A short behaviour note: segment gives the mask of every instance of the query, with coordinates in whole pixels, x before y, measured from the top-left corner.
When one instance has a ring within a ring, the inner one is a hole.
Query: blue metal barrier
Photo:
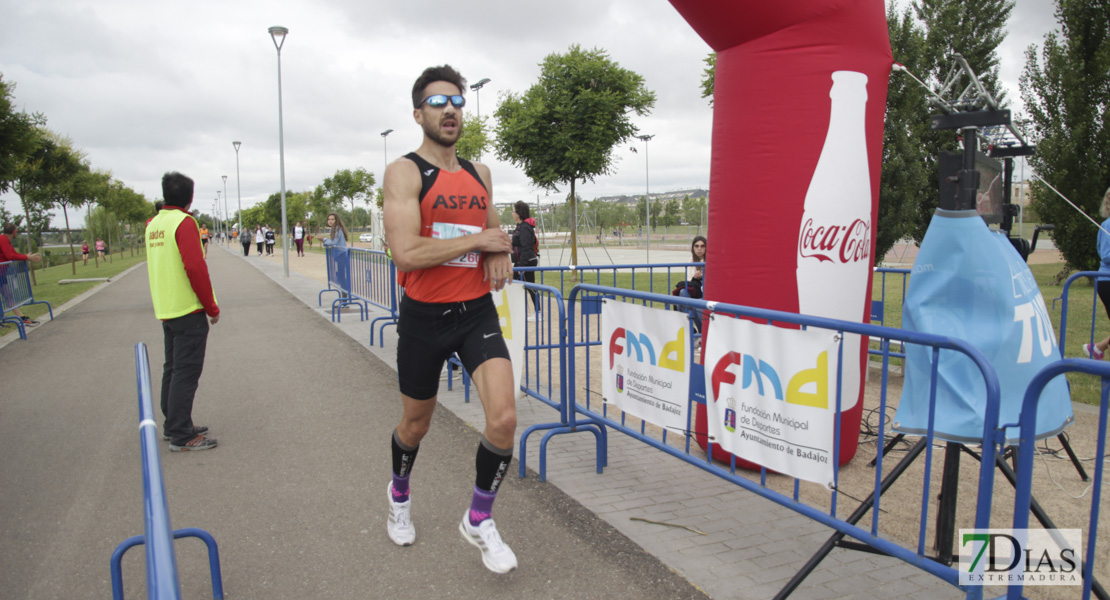
[[[114,600],[123,600],[122,573],[122,558],[127,549],[143,543],[146,548],[147,589],[150,600],[175,600],[181,597],[173,540],[182,537],[200,537],[208,547],[214,600],[223,599],[222,579],[217,546],[211,535],[199,529],[189,528],[172,532],[164,483],[159,456],[157,427],[153,410],[149,362],[146,344],[135,344],[137,388],[140,421],[139,425],[143,479],[144,535],[130,538],[119,545],[112,555],[110,566]]]
[[[901,268],[888,268],[883,267],[874,269],[874,273],[880,276],[880,300],[871,300],[871,309],[870,322],[877,325],[886,326],[886,314],[894,309],[900,315],[902,311],[902,305],[891,306],[887,298],[887,281],[888,275],[896,275],[901,276],[901,297],[904,301],[908,278],[912,270]],[[905,343],[899,343],[899,351],[890,353],[891,357],[905,359]],[[869,349],[869,356],[881,356],[881,350],[873,347]],[[871,339],[872,346],[876,343],[882,344],[880,340]]]
[[[1110,274],[1099,271],[1083,271],[1071,275],[1064,284],[1061,297],[1062,301],[1058,342],[1061,351],[1065,356],[1070,286],[1076,280],[1082,278],[1091,278],[1097,282],[1099,278],[1110,279]],[[1091,325],[1088,343],[1095,344],[1094,334],[1097,312],[1100,303],[1097,296],[1097,285],[1092,285]]]
[[[1082,600],[1089,599],[1095,582],[1093,574],[1098,536],[1098,524],[1105,463],[1108,413],[1110,406],[1110,363],[1085,359],[1065,359],[1051,364],[1040,371],[1030,383],[1024,396],[1020,420],[1020,443],[1018,447],[1017,485],[1015,496],[1013,529],[1028,529],[1032,500],[1033,468],[1036,455],[1036,435],[1037,405],[1044,387],[1057,376],[1070,372],[1090,374],[1101,378],[1101,396],[1098,422],[1094,481],[1091,487],[1092,494],[1086,553],[1083,560],[1082,577],[1083,581]],[[1011,600],[1022,599],[1023,586],[1020,582],[1010,586],[1006,597]],[[1066,284],[1064,288],[1065,308],[1067,289]],[[1072,278],[1084,276],[1081,272]]]
[[[557,423],[534,426],[530,430],[546,426],[552,430],[547,436],[591,426],[598,430],[613,429],[759,495],[934,575],[958,588],[959,573],[956,568],[933,561],[925,555],[925,540],[929,514],[934,435],[931,423],[924,440],[925,478],[921,485],[919,533],[916,550],[905,548],[879,534],[881,489],[885,489],[883,473],[885,422],[880,418],[874,494],[862,508],[869,508],[872,516],[870,528],[862,528],[836,515],[838,494],[835,481],[829,497],[829,512],[804,503],[800,496],[800,480],[794,479],[792,496],[768,488],[766,468],[761,469],[758,483],[736,474],[735,457],[728,467],[711,462],[712,442],[708,442],[705,454],[691,450],[689,416],[685,434],[677,443],[673,434],[650,432],[642,421],[638,427],[629,425],[623,411],[591,407],[592,396],[596,395],[590,370],[590,348],[599,345],[600,316],[592,308],[599,296],[622,299],[662,308],[678,306],[684,309],[748,318],[761,322],[817,328],[862,335],[881,340],[883,368],[879,412],[885,413],[888,401],[886,385],[892,341],[931,346],[933,350],[930,411],[935,414],[937,369],[940,352],[956,352],[966,355],[979,369],[983,376],[987,397],[982,440],[982,457],[974,522],[977,528],[989,528],[995,460],[1001,440],[997,426],[999,415],[999,386],[994,370],[978,350],[962,340],[883,327],[630,290],[580,283],[571,291],[564,348],[567,380],[563,388],[569,410]],[[580,347],[586,350],[586,384],[577,384],[577,351]],[[687,413],[692,416],[695,403],[705,403],[704,395],[693,385]],[[840,425],[838,415],[833,447],[834,464],[838,464]],[[599,465],[605,465],[606,443],[603,436],[598,436]],[[688,372],[702,378],[703,372],[691,357]],[[964,588],[970,598],[981,598],[982,588]],[[579,388],[586,390],[584,403],[579,397]],[[541,466],[545,461],[545,450],[540,447]],[[837,406],[839,415],[840,393],[837,389]]]
[[[20,306],[38,304],[46,304],[49,311],[50,319],[53,320],[52,306],[46,301],[36,301],[33,296],[33,292],[30,280],[28,266],[26,261],[10,261],[8,262],[0,262],[0,323],[14,323],[17,327],[20,338],[26,340],[27,338],[25,329],[22,319],[9,312]]]
[[[318,293],[318,305],[322,306],[322,294],[329,292],[337,292],[338,298],[331,303],[331,321],[336,322],[341,321],[341,310],[348,306],[358,306],[361,320],[366,320],[368,309],[363,301],[352,296],[351,291],[350,248],[337,249],[333,247],[325,247],[327,279],[328,287]]]

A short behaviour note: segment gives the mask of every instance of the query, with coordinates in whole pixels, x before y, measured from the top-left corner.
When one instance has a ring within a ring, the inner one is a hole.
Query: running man
[[[386,235],[405,290],[399,314],[397,360],[403,415],[392,436],[393,477],[387,491],[391,508],[386,530],[394,543],[405,547],[415,542],[415,529],[410,517],[411,504],[409,478],[422,438],[427,434],[436,403],[441,370],[451,353],[456,351],[474,381],[485,412],[486,425],[476,455],[476,478],[469,509],[458,527],[465,540],[481,549],[484,566],[497,573],[508,573],[518,566],[514,553],[501,539],[491,516],[493,502],[512,459],[516,421],[512,370],[490,290],[500,291],[512,276],[510,237],[500,229],[498,216],[492,205],[491,175],[487,166],[457,158],[455,146],[461,132],[465,79],[447,65],[426,69],[412,88],[413,116],[425,133],[420,149],[393,162],[386,170],[383,184]]]

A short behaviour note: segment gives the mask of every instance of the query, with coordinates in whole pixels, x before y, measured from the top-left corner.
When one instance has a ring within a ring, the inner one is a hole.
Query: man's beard
[[[429,123],[426,121],[423,125],[424,131],[428,138],[437,143],[445,147],[449,147],[456,144],[462,132],[462,122],[461,118],[456,118],[457,127],[456,134],[453,138],[444,132],[440,127],[442,121],[435,123]]]

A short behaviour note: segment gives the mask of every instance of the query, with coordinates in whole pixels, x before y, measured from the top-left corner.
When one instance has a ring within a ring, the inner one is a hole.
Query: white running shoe
[[[517,568],[517,560],[515,554],[502,540],[492,518],[488,518],[475,527],[469,523],[469,514],[465,514],[459,526],[460,532],[467,541],[481,550],[483,562],[488,569],[496,573],[502,574],[509,573]]]
[[[415,529],[412,523],[410,514],[411,506],[411,499],[399,503],[394,501],[393,496],[392,481],[387,487],[390,510],[387,525],[387,531],[390,538],[394,543],[400,546],[409,546],[413,544],[415,539]]]

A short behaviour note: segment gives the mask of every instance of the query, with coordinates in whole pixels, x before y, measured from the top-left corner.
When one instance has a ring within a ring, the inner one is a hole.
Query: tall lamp
[[[475,92],[477,108],[476,109],[476,115],[480,122],[480,91],[485,85],[491,81],[489,78],[483,78],[469,87]],[[481,160],[481,152],[479,155],[479,160]]]
[[[235,150],[236,156],[237,189],[238,211],[238,216],[237,220],[238,224],[238,229],[241,233],[243,230],[242,222],[241,218],[242,216],[241,201],[241,188],[239,172],[239,150],[241,145],[241,141],[233,141],[232,143]]]
[[[278,89],[279,111],[279,147],[281,198],[281,213],[283,260],[283,273],[285,277],[289,278],[289,269],[287,235],[286,192],[285,183],[282,108],[281,79],[281,50],[289,28],[278,26],[273,26],[268,29],[277,50],[278,60]]]
[[[648,143],[655,135],[637,135],[636,137],[645,142],[645,208],[647,228],[647,258],[646,262],[650,263],[650,244],[651,228],[650,205],[649,161]]]
[[[223,196],[224,202],[224,214],[223,212],[225,241],[230,245],[230,237],[228,229],[228,223],[226,222],[228,218],[227,199],[228,197],[226,189],[227,175],[222,175],[222,178],[224,186],[224,192]]]
[[[383,187],[383,196],[384,194],[384,183],[385,171],[388,165],[387,142],[387,136],[395,130],[392,129],[388,129],[380,133],[383,138],[383,167],[381,183]],[[372,219],[372,235],[373,231],[375,223]],[[384,237],[384,233],[380,234]]]

